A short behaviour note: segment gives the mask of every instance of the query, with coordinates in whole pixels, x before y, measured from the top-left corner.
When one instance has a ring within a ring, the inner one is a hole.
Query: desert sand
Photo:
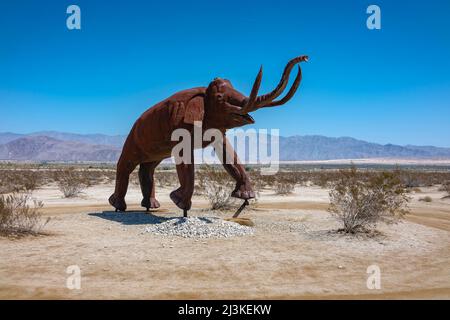
[[[157,197],[163,206],[154,212],[146,213],[138,206],[141,196],[137,186],[132,184],[127,196],[129,211],[125,213],[110,213],[112,209],[106,200],[113,189],[112,183],[90,187],[79,198],[65,199],[53,184],[34,191],[33,197],[45,202],[44,213],[51,219],[44,229],[46,234],[16,239],[0,238],[0,298],[48,299],[163,299],[167,298],[200,299],[296,299],[427,298],[450,298],[450,199],[442,199],[444,194],[437,187],[421,188],[422,192],[412,193],[411,212],[404,221],[393,225],[379,225],[381,234],[373,238],[348,236],[332,232],[340,226],[326,211],[328,204],[328,190],[317,187],[298,187],[292,195],[280,196],[268,189],[240,215],[255,221],[254,235],[222,239],[190,239],[162,236],[144,232],[150,216],[176,217],[182,214],[169,199],[169,189],[157,189]],[[231,217],[235,209],[224,212],[210,212],[206,198],[196,196],[190,215],[205,216]],[[71,290],[66,287],[67,276],[66,267],[77,264],[81,270],[81,290]],[[367,289],[367,268],[371,265],[379,266],[381,273],[381,289]],[[434,200],[430,204],[417,200],[428,195]]]

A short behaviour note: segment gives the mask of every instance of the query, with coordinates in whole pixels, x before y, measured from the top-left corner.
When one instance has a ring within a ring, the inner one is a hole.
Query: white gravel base
[[[177,236],[185,238],[224,238],[249,235],[253,234],[253,228],[240,225],[236,223],[222,220],[223,219],[212,217],[184,217],[180,218],[173,218],[161,223],[145,227],[145,232],[153,233],[166,236]]]

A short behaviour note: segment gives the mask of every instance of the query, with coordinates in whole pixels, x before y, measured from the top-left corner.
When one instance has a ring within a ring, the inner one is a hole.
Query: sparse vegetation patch
[[[82,190],[91,185],[91,180],[85,175],[84,175],[82,171],[78,171],[72,167],[71,168],[67,168],[55,171],[54,174],[54,179],[57,184],[59,189],[63,194],[65,198],[70,198],[78,196],[82,191]]]
[[[33,200],[33,206],[28,205],[32,198],[29,193],[20,194],[18,193],[13,193],[8,195],[0,195],[0,236],[20,236],[28,234],[38,234],[49,220],[49,219],[43,221],[40,210],[44,204],[39,201]]]
[[[329,193],[330,201],[330,206],[329,211],[338,221],[342,223],[342,232],[349,233],[365,232],[375,229],[378,222],[384,222],[391,223],[402,217],[407,211],[407,203],[409,199],[406,194],[405,187],[402,182],[398,171],[384,171],[370,176],[365,179],[359,179],[356,167],[349,169],[339,170],[339,178],[332,188]]]

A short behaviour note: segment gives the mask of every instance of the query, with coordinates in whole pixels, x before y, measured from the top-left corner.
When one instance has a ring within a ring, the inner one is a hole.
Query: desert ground
[[[113,183],[109,182],[86,188],[77,198],[63,198],[55,184],[49,184],[33,191],[33,197],[44,202],[43,215],[52,219],[44,228],[44,234],[19,238],[0,238],[0,298],[5,299],[255,299],[357,299],[450,298],[450,200],[437,186],[423,187],[411,194],[410,213],[399,224],[379,225],[380,234],[374,237],[350,236],[334,232],[340,225],[328,214],[328,189],[315,186],[297,186],[292,194],[282,196],[269,189],[262,190],[257,201],[253,201],[240,215],[254,221],[254,234],[243,237],[198,239],[163,236],[144,232],[145,225],[155,222],[154,215],[163,218],[181,216],[182,212],[167,197],[172,188],[157,188],[157,196],[162,208],[146,214],[139,206],[141,195],[138,185],[131,183],[127,196],[128,212],[116,214],[106,201],[113,189]],[[208,201],[202,196],[194,196],[191,216],[231,217],[242,201],[236,201],[234,209],[223,211],[210,211]],[[67,289],[67,266],[78,265],[81,271],[81,290]],[[379,266],[381,273],[381,289],[368,289],[366,283],[368,277],[367,268],[372,265]],[[425,196],[432,197],[432,202],[418,201]]]

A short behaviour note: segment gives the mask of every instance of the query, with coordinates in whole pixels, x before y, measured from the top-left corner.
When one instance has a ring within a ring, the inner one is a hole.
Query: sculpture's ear
[[[198,96],[193,98],[187,103],[185,110],[184,117],[184,122],[188,124],[194,124],[194,121],[203,121],[204,113],[204,99],[202,96]]]

